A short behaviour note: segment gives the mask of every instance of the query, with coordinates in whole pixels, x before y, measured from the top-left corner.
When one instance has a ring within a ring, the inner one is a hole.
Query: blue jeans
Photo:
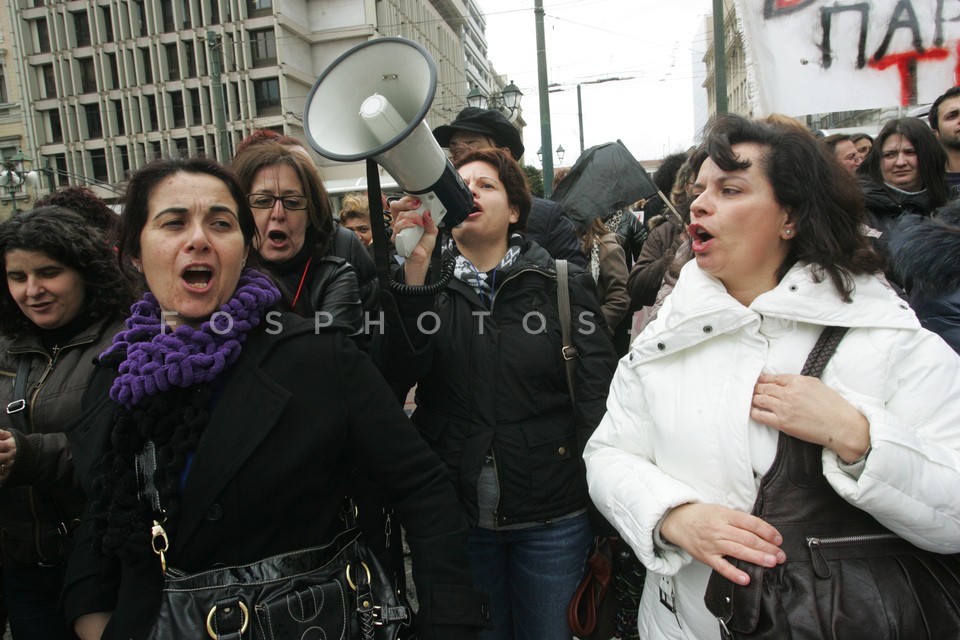
[[[471,530],[468,541],[468,553],[475,586],[490,595],[494,629],[480,633],[480,640],[571,640],[572,634],[566,620],[567,607],[581,579],[593,545],[593,534],[587,516],[583,514],[569,519],[525,529],[499,531],[476,528]]]
[[[3,578],[9,628],[14,640],[76,640],[77,637],[68,626],[58,605],[62,590],[66,565],[60,564],[47,566],[7,563],[3,568]]]

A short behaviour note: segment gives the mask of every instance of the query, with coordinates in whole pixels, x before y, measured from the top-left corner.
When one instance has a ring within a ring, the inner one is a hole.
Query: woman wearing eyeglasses
[[[362,328],[362,307],[357,274],[351,263],[330,251],[342,231],[353,242],[353,234],[335,227],[329,199],[321,178],[309,154],[304,148],[273,141],[266,141],[245,147],[234,159],[232,167],[244,186],[257,225],[258,237],[254,244],[265,266],[278,276],[289,292],[294,309],[299,315],[316,318],[318,326],[344,329],[350,334],[358,334]]]

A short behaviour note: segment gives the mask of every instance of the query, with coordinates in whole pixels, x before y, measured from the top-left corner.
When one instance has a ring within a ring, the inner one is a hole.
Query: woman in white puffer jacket
[[[641,638],[703,640],[719,638],[718,623],[702,601],[711,570],[742,585],[750,578],[728,561],[733,558],[769,567],[786,561],[777,529],[750,514],[760,479],[775,459],[779,431],[823,446],[823,473],[838,494],[914,545],[941,553],[960,553],[960,359],[939,337],[921,328],[912,311],[872,275],[881,265],[857,229],[864,213],[853,184],[817,148],[813,137],[789,127],[725,115],[709,124],[705,141],[693,158],[698,196],[692,205],[689,231],[696,260],[686,265],[657,319],[635,341],[628,356],[621,361],[610,390],[606,416],[587,445],[585,454],[591,498],[649,568],[639,615]],[[823,327],[849,327],[821,379],[797,376]]]

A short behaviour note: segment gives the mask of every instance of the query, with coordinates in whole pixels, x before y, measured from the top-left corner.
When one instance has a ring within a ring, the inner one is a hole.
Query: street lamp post
[[[584,152],[584,138],[583,113],[581,87],[583,85],[633,80],[634,76],[622,76],[618,77],[609,77],[581,82],[576,84],[579,134],[580,138],[580,153]],[[555,92],[565,90],[556,84],[550,91]]]
[[[466,98],[468,106],[484,109],[495,109],[504,114],[509,120],[513,121],[519,109],[520,102],[523,95],[522,91],[512,81],[500,92],[493,92],[489,96],[476,86],[472,87]]]
[[[0,187],[7,190],[11,200],[12,214],[16,214],[19,210],[17,206],[17,201],[30,199],[26,192],[21,198],[18,193],[23,186],[37,186],[39,182],[39,177],[36,171],[28,171],[26,166],[34,161],[22,153],[18,148],[18,152],[5,161],[3,170],[0,174]]]
[[[565,149],[560,144],[555,151],[557,158],[557,165],[562,164],[565,152]],[[543,165],[543,152],[542,147],[537,151],[538,158]]]

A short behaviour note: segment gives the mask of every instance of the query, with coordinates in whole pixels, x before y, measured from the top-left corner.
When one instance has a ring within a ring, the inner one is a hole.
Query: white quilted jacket
[[[729,296],[720,282],[690,263],[684,267],[677,285],[658,316],[637,339],[619,365],[610,390],[605,417],[587,445],[585,455],[590,493],[600,510],[623,535],[649,570],[640,610],[640,637],[647,639],[718,639],[718,626],[702,602],[709,569],[677,548],[666,549],[654,543],[654,528],[669,509],[688,502],[716,503],[750,512],[760,477],[774,460],[777,432],[748,418],[753,388],[760,372],[798,373],[823,326],[850,326],[821,379],[859,409],[869,420],[872,451],[858,479],[839,469],[837,456],[825,449],[822,469],[834,488],[849,501],[871,513],[888,528],[921,547],[945,553],[960,553],[960,357],[937,336],[921,328],[910,308],[874,278],[858,277],[852,303],[842,302],[830,281],[815,283],[809,267],[795,266],[775,289],[758,297],[748,309]],[[662,598],[676,605],[676,615],[661,603]]]

